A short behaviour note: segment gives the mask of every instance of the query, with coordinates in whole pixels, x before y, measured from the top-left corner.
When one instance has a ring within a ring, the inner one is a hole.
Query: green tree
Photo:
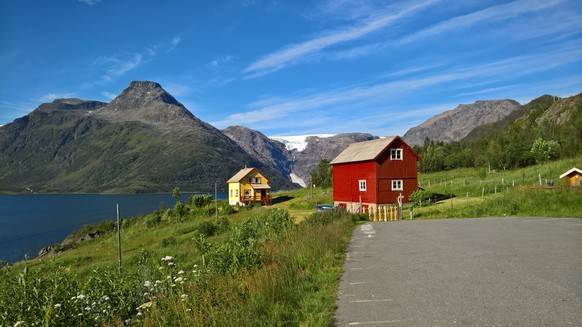
[[[537,138],[532,145],[531,150],[530,150],[533,155],[538,163],[544,162],[553,159],[557,158],[560,148],[559,143],[553,140],[545,140],[542,138]]]
[[[311,183],[319,187],[330,187],[332,184],[332,169],[330,163],[330,161],[326,159],[322,159],[317,167],[312,170],[310,174],[311,179]]]
[[[178,204],[182,203],[181,202],[181,189],[178,187],[174,187],[173,191],[172,192],[174,200],[175,198],[175,203]]]

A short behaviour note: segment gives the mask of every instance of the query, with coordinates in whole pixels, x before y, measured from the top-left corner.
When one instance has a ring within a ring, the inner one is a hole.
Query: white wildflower
[[[87,311],[90,311],[92,309],[89,307],[85,307],[86,312]]]
[[[166,256],[161,259],[163,261],[172,261],[174,258],[171,256]]]
[[[195,268],[199,266],[196,264],[193,265],[194,269]]]
[[[176,286],[176,284],[172,284],[169,286],[174,287]]]
[[[83,300],[87,297],[86,296],[82,294],[78,294],[76,298],[79,300]]]
[[[126,319],[125,322],[126,325],[129,325],[131,323],[131,319]]]
[[[57,309],[61,308],[62,305],[59,303],[58,303],[54,305],[54,308]]]
[[[180,275],[184,274],[184,272],[185,271],[181,270],[177,273]]]
[[[23,322],[25,321],[17,321],[14,325],[14,327],[17,327],[25,323]]]
[[[188,295],[186,294],[182,294],[181,297],[182,301],[186,301],[188,299]]]
[[[110,299],[107,295],[103,295],[101,299],[104,301],[109,301]]]
[[[158,280],[156,280],[155,283],[155,285],[158,285],[162,283],[162,281]]]
[[[142,316],[142,314],[143,313],[139,312],[138,311],[137,316]]]
[[[168,262],[167,265],[169,266],[173,266],[176,265],[172,262]]]
[[[169,275],[165,277],[167,278],[165,279],[171,279],[171,276]]]
[[[144,287],[149,288],[153,287],[153,285],[151,281],[147,280],[144,282]]]
[[[147,309],[151,307],[153,304],[153,302],[151,301],[144,303],[137,308],[137,310]]]
[[[178,277],[174,279],[174,281],[180,283],[184,281],[184,278],[182,277]]]

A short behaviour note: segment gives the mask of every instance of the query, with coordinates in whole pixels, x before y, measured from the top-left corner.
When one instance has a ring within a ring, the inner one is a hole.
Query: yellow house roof
[[[254,170],[256,169],[254,168],[245,168],[243,169],[242,169],[233,176],[226,182],[229,183],[234,183],[239,182],[250,173]]]

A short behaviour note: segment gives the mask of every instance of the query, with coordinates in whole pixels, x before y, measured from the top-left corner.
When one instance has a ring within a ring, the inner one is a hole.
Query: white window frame
[[[390,151],[390,159],[393,160],[403,160],[403,149],[401,148],[391,148]]]
[[[359,191],[366,191],[367,189],[367,181],[365,180],[360,180],[358,181]]]
[[[394,191],[403,191],[404,186],[403,181],[404,180],[391,180],[391,190]],[[399,188],[397,185],[395,188],[395,183],[399,183],[400,184]]]

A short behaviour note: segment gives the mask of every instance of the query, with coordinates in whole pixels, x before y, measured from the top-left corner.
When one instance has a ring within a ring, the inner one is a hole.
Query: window
[[[237,190],[239,189],[235,190],[235,196],[238,197],[239,195],[239,190]]]
[[[366,180],[359,180],[359,191],[366,191]]]
[[[230,193],[230,197],[233,197],[234,192],[231,188]]]
[[[256,177],[255,180],[256,185],[257,184],[261,184],[261,177]]]
[[[393,148],[395,149],[391,149],[391,160],[403,160],[403,149],[399,148]]]
[[[392,180],[392,191],[402,191],[403,189],[403,181],[401,180]]]

